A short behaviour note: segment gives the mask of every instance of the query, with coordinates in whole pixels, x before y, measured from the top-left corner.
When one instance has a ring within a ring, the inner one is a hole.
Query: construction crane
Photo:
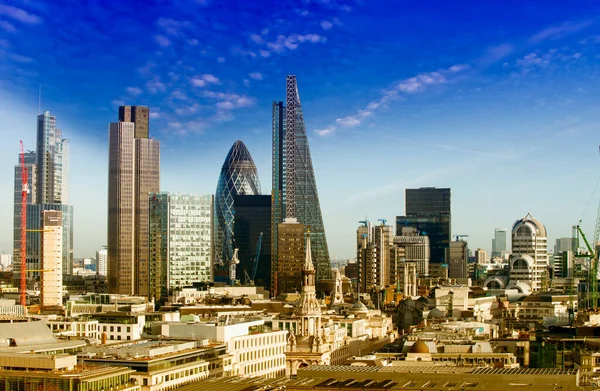
[[[253,268],[252,277],[251,281],[254,282],[255,280],[258,266],[261,248],[263,235],[263,232],[260,232],[259,238],[257,243],[257,247],[256,254],[254,260]]]
[[[380,225],[385,226],[387,222],[387,219],[384,218],[381,218],[377,220],[379,221],[383,224]]]
[[[367,227],[369,222],[368,220],[365,220],[357,222],[360,224],[363,224],[364,227]]]
[[[588,250],[590,258],[591,266],[590,264],[589,280],[590,286],[589,290],[590,302],[590,308],[594,309],[597,307],[598,289],[598,255],[592,247],[588,241],[579,224],[575,227],[582,238]]]
[[[468,235],[455,235],[455,241],[458,241],[462,239],[460,238],[467,238],[470,236]]]
[[[21,191],[21,217],[20,236],[21,240],[20,247],[20,304],[25,307],[26,303],[26,214],[27,194],[29,193],[28,182],[28,170],[25,164],[25,156],[23,142],[20,140],[21,151],[20,156],[21,178],[21,182],[22,186]]]

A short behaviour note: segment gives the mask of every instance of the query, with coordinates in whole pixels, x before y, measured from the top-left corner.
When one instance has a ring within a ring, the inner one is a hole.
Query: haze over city
[[[75,208],[75,257],[92,256],[107,240],[108,123],[115,122],[118,105],[148,105],[151,112],[151,136],[161,140],[161,186],[162,191],[214,193],[223,160],[235,140],[244,140],[257,166],[263,192],[269,194],[271,181],[271,101],[285,99],[285,74],[297,75],[331,259],[356,257],[356,230],[359,220],[385,218],[390,222],[404,213],[404,189],[425,186],[452,188],[452,233],[469,235],[469,247],[490,249],[494,227],[509,228],[529,211],[547,227],[549,239],[571,235],[570,227],[583,217],[584,231],[592,232],[599,192],[593,194],[598,178],[598,89],[600,34],[597,16],[600,8],[595,2],[544,2],[544,9],[526,2],[435,4],[435,8],[420,3],[308,1],[300,2],[235,2],[187,1],[139,6],[129,2],[82,5],[76,2],[59,11],[49,3],[9,1],[0,5],[0,144],[0,222],[0,252],[11,252],[14,173],[21,139],[33,151],[40,85],[42,110],[51,110],[64,137],[71,139],[70,202]]]

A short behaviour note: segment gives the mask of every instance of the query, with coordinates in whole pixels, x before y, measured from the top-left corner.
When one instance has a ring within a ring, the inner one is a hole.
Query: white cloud
[[[198,45],[199,41],[196,39],[192,39],[188,40],[188,42],[191,46],[195,46]]]
[[[213,75],[209,74],[206,74],[192,78],[191,82],[193,86],[198,87],[204,87],[210,84],[220,84],[220,80],[216,77]]]
[[[294,34],[288,35],[290,36],[280,35],[278,36],[276,41],[267,43],[267,47],[272,51],[280,53],[286,50],[296,50],[301,43],[321,43],[326,42],[327,39],[325,37],[318,34],[306,34],[302,35]]]
[[[200,104],[196,103],[195,103],[190,106],[185,106],[176,108],[175,111],[178,115],[191,115],[197,113],[201,108]]]
[[[157,79],[155,79],[147,82],[146,83],[146,89],[152,94],[154,94],[158,92],[164,92],[166,91],[166,87],[164,83]]]
[[[526,72],[532,68],[536,67],[543,68],[549,66],[557,51],[556,49],[552,49],[545,54],[541,55],[533,52],[526,55],[522,58],[517,60],[516,63],[517,67]]]
[[[180,90],[176,90],[171,93],[171,97],[174,99],[182,100],[186,100],[187,99],[187,95]]]
[[[136,87],[127,87],[126,91],[130,94],[135,96],[139,95],[143,92],[140,88]]]
[[[17,30],[15,26],[11,23],[7,21],[0,21],[0,28],[9,33],[13,33],[17,32]]]
[[[168,38],[162,35],[155,35],[155,41],[162,47],[166,47],[170,46],[171,42]]]
[[[253,73],[249,73],[249,77],[255,80],[261,80],[263,79],[263,75],[261,73],[257,72],[251,72]]]
[[[157,119],[161,117],[160,112],[156,110],[154,111],[151,110],[150,113],[149,117],[152,119]]]
[[[7,5],[0,5],[0,15],[2,15],[17,21],[27,24],[36,24],[41,22],[41,18],[34,14],[28,12],[19,8]]]
[[[321,27],[325,30],[329,30],[333,27],[333,23],[329,21],[325,20],[320,23]]]
[[[262,57],[266,58],[270,56],[272,54],[267,50],[260,50],[260,52],[259,52],[261,56]]]
[[[250,39],[254,42],[258,44],[263,44],[264,42],[264,40],[262,36],[257,34],[252,34],[251,36],[250,34]]]
[[[182,128],[182,124],[180,122],[176,121],[173,121],[168,123],[168,127],[175,129],[178,129]]]
[[[224,57],[218,57],[217,60],[217,62],[222,63],[224,63],[226,61]]]
[[[216,99],[220,101],[216,105],[217,109],[222,110],[231,110],[239,108],[251,106],[254,102],[253,98],[243,95],[229,93],[209,91],[205,91],[204,94],[206,97]]]
[[[375,112],[388,104],[393,99],[401,99],[400,93],[411,94],[424,91],[429,86],[444,84],[448,82],[448,76],[462,72],[468,69],[468,66],[463,64],[457,64],[448,68],[437,71],[423,73],[413,77],[405,79],[395,84],[390,88],[383,91],[378,99],[367,104],[365,108],[357,111],[355,115],[337,118],[334,124],[316,131],[318,135],[323,136],[330,135],[340,128],[356,127],[360,125],[365,118],[372,116]]]

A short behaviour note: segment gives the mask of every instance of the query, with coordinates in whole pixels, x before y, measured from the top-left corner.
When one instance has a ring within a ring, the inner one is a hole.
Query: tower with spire
[[[302,273],[302,289],[300,299],[294,313],[300,320],[298,331],[298,336],[317,336],[321,326],[321,309],[316,297],[315,278],[315,270],[312,259],[311,250],[310,232],[308,229],[306,233],[305,258]]]

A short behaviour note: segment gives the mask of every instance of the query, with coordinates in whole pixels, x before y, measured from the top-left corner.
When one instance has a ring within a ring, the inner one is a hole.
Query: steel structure
[[[20,247],[20,304],[25,307],[26,303],[26,213],[27,195],[29,191],[28,186],[28,170],[25,164],[25,156],[23,142],[20,140],[21,151],[20,155],[21,175],[21,181],[22,185],[21,194],[21,217],[20,236],[21,240]]]
[[[285,198],[286,218],[296,218],[296,158],[296,118],[297,106],[299,103],[297,87],[296,76],[292,75],[288,75],[286,79],[286,131],[285,135],[286,151],[286,194]]]

